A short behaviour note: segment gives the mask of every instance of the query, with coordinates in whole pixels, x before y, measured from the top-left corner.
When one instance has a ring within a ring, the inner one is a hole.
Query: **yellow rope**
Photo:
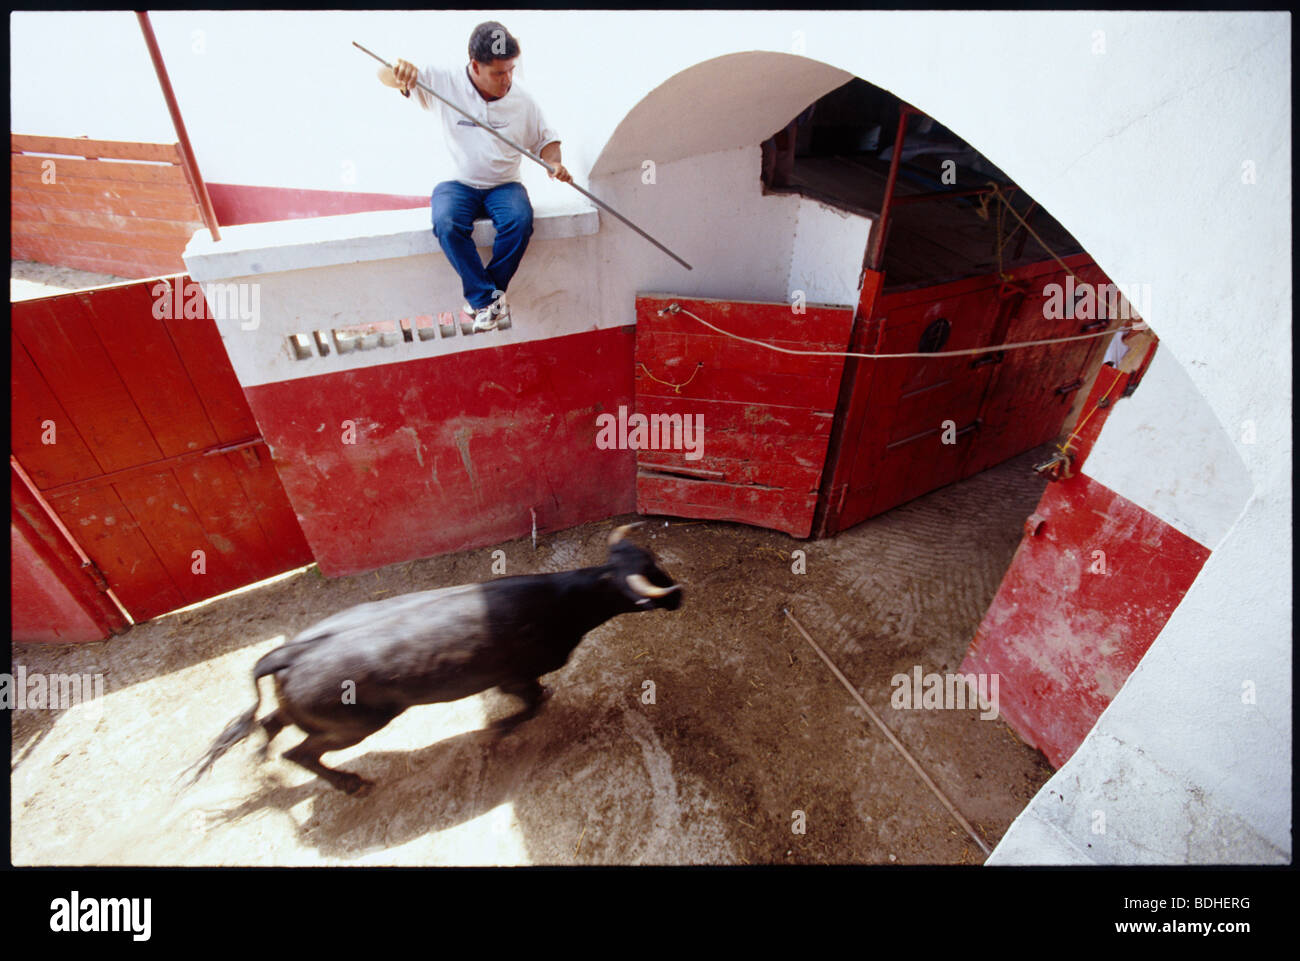
[[[992,193],[1012,214],[1043,249],[1078,283],[1082,283],[1074,272],[1030,226],[1020,215],[1001,191],[999,185],[994,181],[988,181]],[[999,269],[1001,269],[1001,247],[999,247]],[[1001,212],[999,218],[999,238],[1001,234]]]
[[[646,373],[648,377],[658,383],[673,388],[675,392],[680,394],[682,388],[688,385],[695,377],[703,366],[703,362],[698,362],[696,368],[688,379],[680,384],[676,384],[661,380],[653,375],[643,362],[638,364]]]
[[[1066,454],[1071,446],[1074,439],[1077,438],[1092,415],[1105,404],[1112,390],[1125,373],[1117,369],[1114,379],[1092,410],[1084,417],[1075,430],[1067,439],[1064,445],[1057,447],[1061,454]]]

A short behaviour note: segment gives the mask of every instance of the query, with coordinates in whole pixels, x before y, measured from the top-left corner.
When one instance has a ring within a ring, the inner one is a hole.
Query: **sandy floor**
[[[94,273],[73,268],[26,261],[11,261],[11,302],[55,295],[77,289],[127,282],[128,279],[105,274]]]
[[[537,717],[502,738],[480,731],[486,721],[512,713],[516,702],[497,693],[413,709],[355,748],[325,756],[325,762],[378,781],[369,797],[353,799],[279,756],[301,737],[293,727],[278,735],[268,762],[258,762],[261,732],[234,747],[197,786],[181,789],[174,780],[253,699],[250,669],[259,656],[326,615],[378,597],[489,578],[492,548],[397,565],[364,575],[326,580],[312,567],[263,586],[151,621],[112,641],[80,646],[14,645],[14,663],[32,671],[104,674],[106,697],[62,712],[27,710],[13,712],[12,857],[20,865],[135,864],[139,865],[978,863],[984,856],[784,617],[788,607],[992,847],[1051,771],[1001,720],[980,720],[974,710],[893,710],[890,678],[920,665],[924,672],[955,671],[1017,545],[1022,523],[1042,493],[1031,453],[825,541],[806,542],[742,525],[657,520],[635,535],[687,589],[682,610],[622,616],[592,631],[565,668],[547,677],[556,694]],[[508,574],[558,570],[602,561],[610,521],[507,544]],[[807,573],[792,573],[793,550],[807,552]],[[642,702],[645,681],[654,681],[654,704]],[[263,713],[271,695],[263,680]]]

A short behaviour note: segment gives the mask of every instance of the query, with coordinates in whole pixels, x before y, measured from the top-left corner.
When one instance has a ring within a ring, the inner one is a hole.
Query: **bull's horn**
[[[642,574],[631,574],[626,579],[629,587],[639,595],[649,598],[659,598],[680,590],[680,584],[665,588],[654,585],[647,580]]]
[[[607,545],[611,547],[623,540],[628,532],[633,529],[642,525],[644,522],[639,521],[617,527],[610,533]]]

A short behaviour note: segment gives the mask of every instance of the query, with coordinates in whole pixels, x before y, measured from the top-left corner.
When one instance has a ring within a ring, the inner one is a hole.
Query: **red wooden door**
[[[1082,473],[1087,456],[1115,402],[1136,376],[1105,368],[1100,373],[1084,406],[1086,417],[1072,446],[1076,456],[1074,476],[1049,484],[1034,513],[1026,520],[1021,543],[960,667],[962,673],[1000,676],[999,714],[1027,742],[1043,751],[1054,768],[1064,764],[1089,732],[1168,621],[1210,555],[1208,548]],[[1059,589],[1063,577],[1074,585],[1068,590]]]
[[[704,300],[654,295],[636,298],[636,413],[667,427],[674,415],[682,425],[681,444],[651,434],[645,439],[654,445],[637,449],[637,511],[749,523],[806,538],[810,531],[845,360],[834,353],[847,350],[854,310],[810,305],[800,314],[786,304]],[[727,332],[789,349],[831,352],[831,357],[779,353],[720,334],[684,313],[658,313],[674,303]]]
[[[1101,338],[960,357],[863,359],[850,397],[844,399],[834,478],[826,493],[826,516],[819,533],[832,534],[955,481],[964,479],[1056,437],[1087,377],[1104,352],[1109,338]],[[991,275],[924,288],[887,292],[875,304],[861,340],[866,353],[940,352],[1077,335],[1097,322],[1087,319],[1050,317],[1044,308],[1047,284],[1064,284],[1066,271],[1051,261],[1016,269],[1008,285]],[[1106,283],[1105,277],[1084,254],[1065,260],[1083,283]]]
[[[312,557],[211,318],[155,318],[156,293],[171,298],[171,284],[190,282],[185,276],[127,284],[12,304],[11,448],[40,493],[100,571],[133,620],[141,621],[310,562]]]
[[[849,493],[840,506],[840,530],[929,491],[960,479],[964,462],[978,434],[981,402],[991,374],[988,366],[974,363],[979,358],[938,356],[931,358],[873,359],[866,410],[858,439],[849,454],[854,458]],[[887,354],[962,350],[988,345],[997,304],[996,288],[958,289],[938,288],[940,296],[934,297],[934,289],[885,296],[878,310],[878,336],[871,353]]]
[[[1110,338],[1100,337],[1003,352],[992,366],[993,379],[982,405],[980,436],[961,475],[965,478],[1055,438],[1092,369],[1104,354]],[[1044,289],[1053,284],[1065,285],[1066,272],[1052,263],[1045,272],[1017,279],[1023,294],[1003,291],[1010,309],[1004,333],[995,342],[1014,343],[1058,339],[1105,327],[1110,321],[1071,317],[1050,318]],[[1096,285],[1108,282],[1100,269],[1090,262],[1071,267],[1081,282]]]

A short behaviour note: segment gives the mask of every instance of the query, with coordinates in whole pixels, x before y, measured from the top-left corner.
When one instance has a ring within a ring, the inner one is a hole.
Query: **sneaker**
[[[496,326],[503,328],[509,328],[511,321],[509,307],[504,294],[502,294],[490,307]]]
[[[472,328],[474,332],[485,332],[497,329],[497,318],[493,306],[489,305],[476,311],[474,315],[473,327]]]

